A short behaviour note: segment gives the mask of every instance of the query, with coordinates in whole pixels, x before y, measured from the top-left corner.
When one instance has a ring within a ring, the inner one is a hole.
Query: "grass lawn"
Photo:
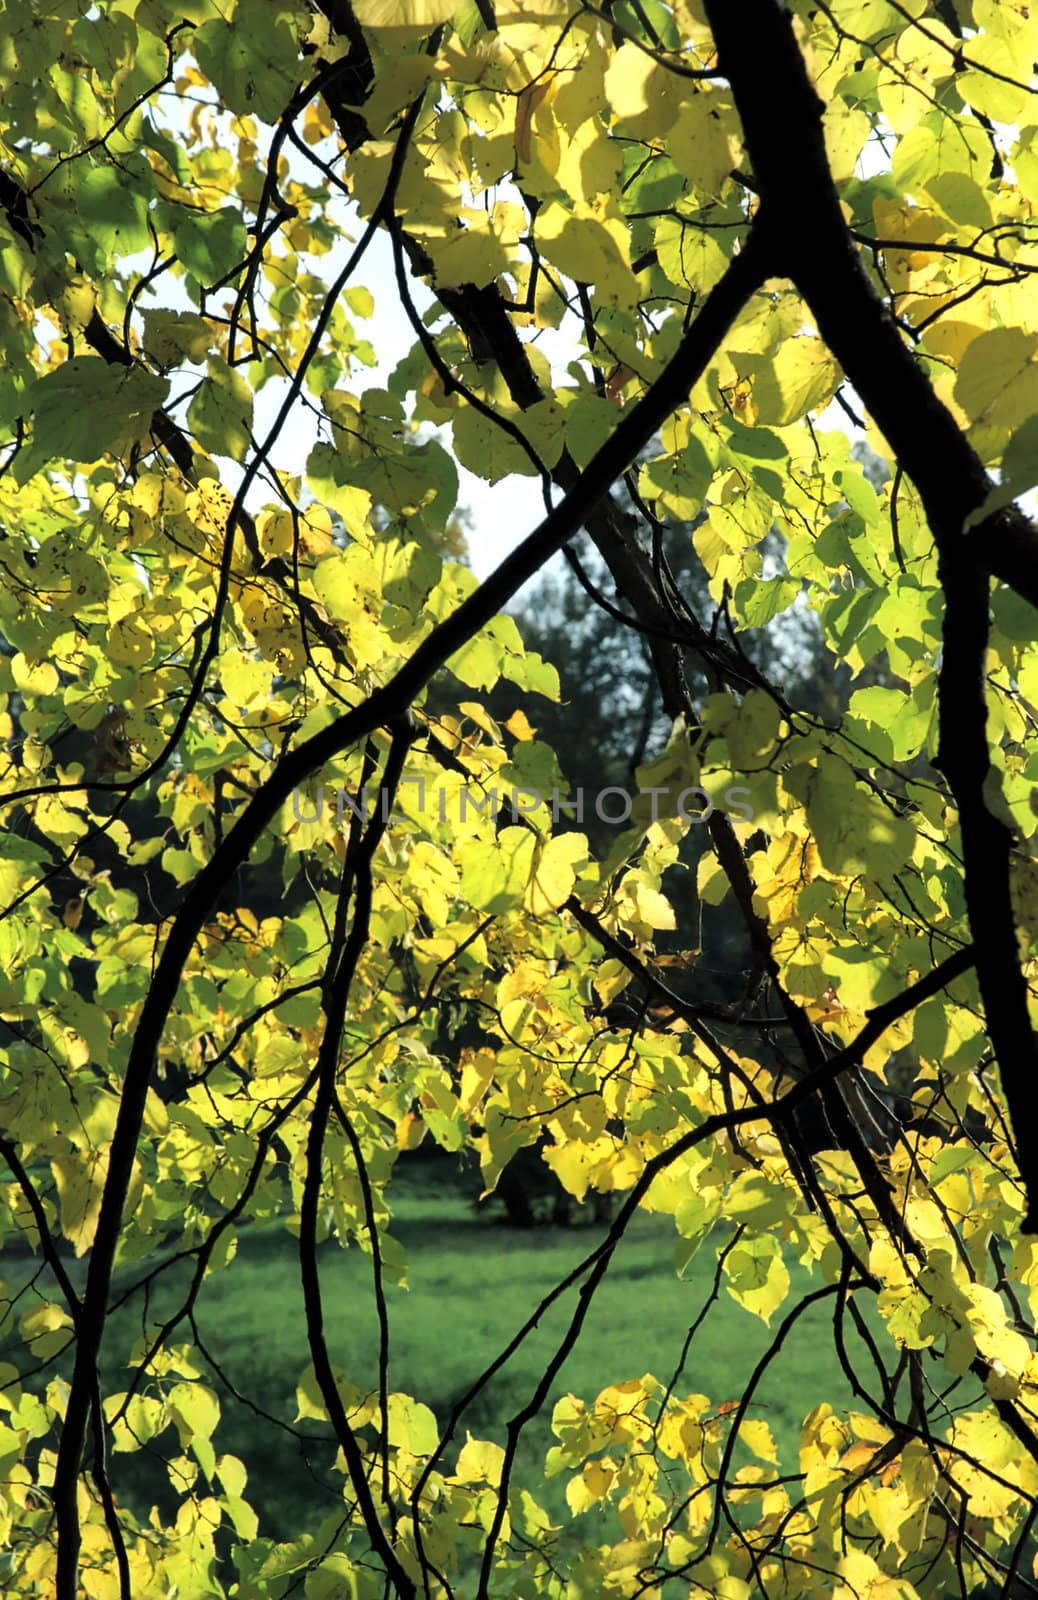
[[[394,1233],[408,1253],[410,1288],[388,1288],[391,1333],[390,1388],[408,1392],[432,1407],[440,1422],[546,1292],[599,1240],[599,1228],[513,1230],[476,1215],[459,1196],[406,1190],[395,1201]],[[561,1371],[545,1411],[528,1429],[519,1460],[520,1480],[529,1484],[551,1442],[550,1412],[555,1400],[569,1391],[590,1400],[607,1384],[651,1372],[665,1384],[671,1377],[686,1332],[709,1293],[721,1240],[706,1242],[680,1281],[673,1270],[674,1227],[667,1219],[637,1216],[595,1298],[578,1345]],[[267,1229],[244,1235],[232,1267],[206,1281],[197,1324],[206,1348],[241,1394],[288,1423],[296,1417],[295,1384],[309,1361],[294,1245],[287,1231]],[[330,1453],[316,1449],[308,1462],[292,1435],[274,1432],[244,1404],[224,1394],[218,1448],[240,1456],[250,1470],[250,1498],[261,1518],[262,1531],[276,1538],[293,1538],[339,1503],[337,1476],[325,1470]],[[789,1468],[795,1468],[800,1424],[806,1412],[825,1399],[837,1407],[851,1398],[832,1346],[831,1302],[807,1310],[762,1385],[752,1414],[768,1418]],[[357,1250],[323,1249],[325,1324],[333,1360],[362,1389],[376,1387],[377,1329],[371,1292],[370,1262]],[[722,1292],[697,1338],[677,1393],[702,1392],[718,1403],[737,1399],[774,1333]],[[576,1291],[567,1293],[470,1408],[459,1432],[503,1440],[503,1423],[530,1395],[573,1310]],[[565,1518],[564,1478],[552,1482],[542,1499],[556,1518]],[[156,1313],[174,1303],[171,1284],[156,1298]],[[819,1285],[801,1273],[793,1291]],[[130,1467],[141,1458],[121,1458]]]
[[[398,1187],[393,1231],[408,1254],[410,1289],[388,1289],[392,1335],[390,1385],[431,1405],[440,1421],[546,1292],[599,1240],[600,1227],[510,1229],[474,1212],[460,1195],[416,1180]],[[563,1476],[537,1488],[544,1452],[553,1441],[548,1420],[554,1400],[570,1391],[590,1400],[607,1384],[651,1372],[665,1384],[670,1378],[686,1332],[709,1293],[723,1233],[705,1242],[679,1282],[672,1267],[675,1233],[668,1219],[637,1216],[596,1296],[579,1344],[561,1372],[544,1413],[526,1430],[516,1473],[559,1523],[567,1521]],[[206,1347],[239,1394],[287,1424],[295,1420],[295,1385],[309,1361],[293,1238],[285,1229],[246,1230],[232,1266],[208,1279],[199,1302],[198,1329]],[[328,1470],[334,1451],[320,1444],[306,1449],[221,1389],[222,1420],[215,1439],[217,1451],[238,1455],[249,1469],[248,1497],[260,1516],[262,1533],[278,1539],[295,1539],[341,1505],[340,1476]],[[800,1422],[823,1399],[838,1408],[851,1401],[833,1349],[829,1300],[805,1312],[762,1384],[751,1415],[768,1418],[781,1449],[784,1469],[796,1469]],[[375,1388],[377,1337],[368,1258],[330,1243],[322,1249],[326,1330],[333,1359],[360,1388]],[[722,1292],[697,1338],[677,1393],[702,1392],[717,1404],[738,1399],[790,1299],[769,1329]],[[568,1292],[475,1403],[459,1431],[503,1441],[503,1423],[529,1396],[573,1309],[574,1291]],[[166,1476],[156,1452],[113,1457],[117,1493],[141,1509],[162,1496]],[[161,1277],[151,1297],[151,1324],[174,1308],[187,1275],[178,1269]],[[120,1314],[109,1335],[110,1359],[126,1351],[140,1320],[140,1308]],[[794,1294],[819,1285],[803,1273],[794,1277]],[[113,1363],[107,1386],[118,1390],[125,1380]],[[309,1420],[300,1425],[313,1435],[327,1430]],[[177,1446],[172,1429],[160,1439],[170,1450]],[[175,1337],[189,1343],[191,1331],[183,1324]],[[598,1537],[609,1538],[607,1511]]]

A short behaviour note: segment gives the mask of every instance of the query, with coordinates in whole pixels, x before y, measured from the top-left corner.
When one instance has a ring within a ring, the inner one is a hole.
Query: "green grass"
[[[470,1214],[463,1201],[416,1195],[398,1201],[394,1231],[408,1255],[410,1288],[388,1290],[391,1331],[391,1386],[429,1403],[441,1422],[545,1294],[597,1242],[599,1231],[587,1228],[515,1231]],[[636,1218],[597,1294],[578,1345],[560,1372],[541,1418],[531,1425],[518,1463],[520,1474],[538,1470],[552,1438],[549,1423],[553,1401],[569,1391],[590,1399],[609,1383],[651,1372],[664,1383],[670,1378],[689,1324],[710,1292],[717,1246],[706,1243],[680,1282],[673,1271],[673,1225],[647,1216]],[[206,1284],[197,1325],[207,1349],[241,1392],[286,1422],[295,1418],[295,1384],[309,1360],[293,1241],[287,1233],[267,1230],[244,1236],[233,1266]],[[240,1456],[249,1467],[251,1498],[269,1535],[289,1539],[316,1520],[323,1498],[293,1438],[275,1434],[247,1408],[224,1395],[220,1447]],[[791,1466],[804,1413],[825,1398],[836,1405],[850,1398],[832,1346],[830,1314],[825,1304],[805,1313],[761,1389],[752,1415],[767,1417]],[[376,1385],[377,1331],[370,1288],[370,1263],[356,1248],[345,1252],[332,1243],[322,1251],[326,1330],[333,1359],[361,1389]],[[700,1391],[719,1403],[737,1399],[772,1333],[723,1292],[697,1338],[677,1392]],[[459,1432],[502,1439],[505,1420],[530,1397],[573,1312],[576,1292],[567,1293],[471,1406]],[[323,1469],[322,1451],[310,1463],[331,1490],[327,1505],[337,1504],[337,1478]],[[563,1483],[556,1480],[547,1499],[554,1516],[564,1512]]]
[[[512,1230],[473,1212],[461,1196],[419,1184],[403,1184],[394,1203],[394,1232],[408,1256],[410,1289],[388,1288],[391,1325],[391,1388],[408,1392],[432,1407],[440,1421],[546,1293],[599,1240],[601,1228]],[[565,1521],[564,1476],[537,1490],[544,1452],[553,1441],[548,1421],[555,1399],[570,1391],[590,1400],[607,1384],[649,1372],[668,1382],[686,1332],[708,1295],[723,1234],[705,1242],[680,1282],[673,1268],[674,1230],[668,1220],[639,1214],[620,1246],[593,1303],[579,1343],[559,1374],[543,1413],[530,1427],[517,1460],[517,1473],[558,1521]],[[286,1230],[259,1228],[243,1232],[235,1262],[206,1281],[199,1303],[198,1328],[207,1349],[239,1393],[286,1423],[294,1422],[296,1383],[309,1361],[294,1241]],[[341,1505],[340,1477],[329,1470],[334,1450],[318,1444],[308,1450],[222,1390],[217,1450],[240,1456],[249,1470],[248,1497],[261,1518],[261,1532],[277,1539],[293,1539]],[[851,1399],[833,1349],[830,1300],[805,1312],[759,1390],[751,1415],[768,1418],[788,1468],[795,1469],[800,1422],[823,1399],[839,1408]],[[377,1339],[369,1261],[360,1251],[327,1244],[321,1251],[327,1336],[333,1360],[361,1388],[376,1387]],[[703,1392],[718,1404],[738,1399],[789,1301],[769,1329],[723,1292],[698,1334],[677,1393]],[[568,1292],[476,1401],[459,1430],[503,1441],[505,1420],[530,1396],[575,1307],[575,1291]],[[114,1457],[118,1493],[141,1509],[164,1496],[165,1474],[157,1452]],[[152,1323],[175,1307],[187,1275],[178,1267],[160,1278],[149,1307]],[[121,1313],[109,1333],[109,1360],[123,1359],[141,1319],[139,1310]],[[110,1364],[107,1387],[122,1388],[126,1375]],[[819,1284],[802,1273],[794,1278],[794,1295]],[[326,1431],[311,1420],[300,1425],[311,1434]],[[176,1337],[189,1343],[190,1331],[183,1324]],[[176,1447],[172,1430],[161,1441]]]

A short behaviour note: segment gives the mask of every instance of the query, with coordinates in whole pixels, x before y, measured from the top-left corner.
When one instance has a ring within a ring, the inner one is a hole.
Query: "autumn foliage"
[[[1034,1592],[1038,1474],[1038,1162],[1036,1139],[1038,536],[1025,511],[1038,480],[1038,11],[1024,0],[614,0],[7,0],[0,12],[0,657],[4,758],[0,847],[0,1103],[5,1295],[0,1311],[0,1568],[10,1596],[564,1600],[604,1596],[875,1600]],[[389,1290],[408,1270],[394,1231],[394,1180],[412,1150],[438,1148],[478,1166],[483,1191],[528,1147],[574,1199],[613,1197],[578,1270],[553,1288],[447,1415],[393,1381]],[[251,1229],[278,1226],[294,1236],[310,1359],[283,1427],[319,1426],[330,1439],[342,1504],[291,1543],[267,1538],[250,1503],[248,1467],[220,1444],[224,1379],[199,1346],[195,1316]],[[535,701],[559,699],[556,668],[526,648],[507,605],[564,548],[586,590],[646,652],[671,737],[631,772],[631,804],[606,849],[592,847],[559,750],[537,738]],[[560,1394],[555,1380],[638,1211],[674,1222],[662,1276],[703,1253],[716,1268],[713,1293],[664,1372],[628,1371],[600,1394]],[[753,1397],[803,1312],[822,1305],[852,1400],[809,1410],[791,1461]],[[482,585],[458,559],[459,468],[508,490],[517,473],[542,487],[545,515]],[[328,1238],[365,1255],[381,1353],[376,1373],[349,1371],[323,1310]],[[806,618],[845,692],[833,718],[798,704],[753,659],[752,640]],[[737,1396],[711,1393],[695,1339],[721,1294],[769,1326],[768,1354]],[[471,1420],[497,1368],[557,1302],[564,1330],[526,1402],[495,1430]],[[691,538],[710,604],[692,603],[665,557],[674,525]],[[410,353],[372,376],[387,327],[407,328]],[[546,1412],[556,1441],[532,1471],[523,1439]],[[162,1463],[154,1508],[135,1495],[135,1461]],[[153,1314],[164,1273],[187,1271],[177,1310]],[[486,709],[504,683],[518,710]],[[594,547],[608,591],[581,566]]]

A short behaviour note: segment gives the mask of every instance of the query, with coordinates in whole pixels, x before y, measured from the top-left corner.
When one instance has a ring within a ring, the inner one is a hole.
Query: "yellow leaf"
[[[948,1435],[952,1443],[968,1457],[983,1465],[975,1469],[966,1458],[952,1458],[946,1470],[968,1495],[971,1512],[978,1517],[997,1517],[1005,1514],[1016,1498],[1024,1498],[1023,1489],[1018,1494],[990,1478],[985,1468],[1011,1481],[1018,1476],[1021,1453],[1011,1433],[991,1410],[958,1415]]]
[[[105,1169],[103,1149],[89,1150],[85,1155],[54,1158],[51,1164],[59,1199],[61,1232],[71,1244],[77,1257],[82,1256],[91,1245],[100,1206]]]
[[[59,686],[58,674],[51,662],[30,663],[20,650],[11,658],[11,674],[15,687],[27,696],[34,698],[55,694]]]
[[[93,286],[82,275],[76,275],[67,284],[62,291],[56,303],[64,327],[71,333],[76,334],[81,332],[91,320],[95,307],[95,292]]]
[[[827,107],[823,120],[827,156],[834,181],[840,182],[853,178],[858,158],[871,130],[871,121],[864,111],[850,106],[841,98],[834,98]]]
[[[460,229],[452,225],[442,241],[427,233],[423,237],[434,264],[436,285],[448,287],[469,283],[480,285],[489,284],[512,267],[519,242],[526,228],[525,214],[514,204],[498,201],[489,212],[465,208],[454,214],[466,224]]]
[[[824,342],[816,337],[806,335],[785,341],[771,358],[733,355],[736,368],[752,378],[752,398],[758,423],[786,427],[811,411],[824,406],[831,398],[840,382],[840,370]]]
[[[613,56],[605,74],[605,93],[616,119],[624,124],[624,132],[630,136],[658,140],[673,123],[679,111],[682,83],[632,42],[624,42]]]
[[[525,712],[519,707],[503,724],[514,737],[521,742],[527,742],[533,740],[536,735],[536,729],[531,726]]]
[[[739,1431],[740,1437],[752,1452],[762,1460],[778,1465],[778,1449],[769,1425],[762,1419],[747,1419],[742,1424]]]
[[[395,29],[430,29],[451,19],[459,7],[460,0],[356,0],[353,10],[357,20],[365,27]]]
[[[667,151],[676,166],[694,185],[701,194],[710,197],[719,195],[735,165],[738,128],[734,109],[727,96],[719,92],[699,92],[683,104],[667,138]]]
[[[495,1442],[474,1439],[470,1432],[459,1454],[455,1474],[456,1480],[465,1483],[486,1482],[496,1486],[500,1481],[505,1451]]]
[[[412,1113],[408,1113],[397,1123],[396,1134],[397,1148],[402,1151],[411,1151],[417,1149],[424,1140],[427,1130],[425,1122],[419,1117]]]
[[[639,296],[638,281],[631,269],[629,249],[630,234],[628,225],[618,212],[610,212],[610,205],[615,206],[615,199],[602,196],[596,203],[576,202],[571,209],[556,201],[549,202],[538,215],[536,225],[537,244],[543,256],[574,281],[594,284],[605,299],[621,306],[634,306]]]
[[[1011,429],[1038,410],[1038,335],[1015,328],[994,328],[970,341],[962,357],[954,390],[955,399],[973,423]]]
[[[851,1548],[839,1559],[837,1568],[841,1581],[833,1591],[833,1600],[910,1600],[913,1592],[904,1580],[893,1578],[884,1573],[872,1556],[860,1549]]]
[[[307,508],[299,520],[299,532],[301,543],[314,555],[323,555],[331,546],[333,541],[331,516],[323,506],[315,504]]]
[[[256,521],[256,532],[261,551],[267,556],[287,556],[292,553],[294,545],[294,528],[292,516],[286,509],[262,511]]]
[[[565,1190],[579,1201],[583,1201],[590,1183],[592,1169],[597,1165],[602,1155],[601,1140],[589,1145],[575,1140],[564,1144],[551,1146],[545,1152],[544,1158],[546,1163],[555,1173]]]
[[[576,875],[576,864],[588,860],[588,844],[584,834],[568,833],[555,836],[542,845],[539,841],[535,849],[533,870],[526,894],[526,908],[535,914],[542,914],[560,907],[571,894]]]
[[[646,928],[654,930],[673,930],[676,926],[674,911],[666,897],[656,888],[648,883],[638,873],[629,873],[624,879],[623,890],[630,903],[633,914]]]
[[[549,76],[528,84],[518,95],[516,104],[515,143],[517,161],[525,163],[531,160],[532,117],[538,106],[550,92],[553,83]]]

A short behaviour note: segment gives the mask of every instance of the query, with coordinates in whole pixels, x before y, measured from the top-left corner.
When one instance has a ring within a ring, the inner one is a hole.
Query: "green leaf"
[[[129,254],[149,246],[147,198],[138,184],[127,182],[126,174],[113,165],[87,168],[77,180],[74,193],[74,201],[79,221],[85,225],[93,239],[108,251]]]
[[[880,522],[880,502],[875,490],[858,467],[843,467],[833,472],[833,482],[843,493],[850,507],[870,526],[874,526]]]
[[[308,485],[324,504],[341,516],[351,537],[365,523],[371,508],[372,492],[355,484],[352,466],[331,444],[316,444],[310,453],[306,465],[306,480]]]
[[[296,83],[299,42],[295,24],[303,23],[297,7],[282,0],[237,0],[229,17],[208,21],[194,33],[193,50],[201,70],[206,73],[228,107],[239,115],[254,115],[269,123],[275,123],[291,98]]]
[[[196,392],[188,408],[187,420],[199,443],[210,453],[240,461],[244,459],[250,447],[253,410],[252,392],[246,380],[238,370],[230,368],[221,357],[211,356],[207,363],[208,377]]]
[[[935,178],[950,173],[963,173],[980,181],[990,166],[991,149],[983,129],[975,121],[949,115],[939,108],[926,116],[899,139],[893,156],[892,174],[899,189],[911,191],[928,186]]]
[[[470,471],[492,483],[496,483],[512,474],[535,476],[537,472],[535,461],[519,441],[502,427],[473,407],[466,404],[456,412],[452,420],[454,450],[458,461]]]
[[[705,224],[667,216],[656,225],[654,239],[660,266],[672,284],[680,288],[704,291],[718,282],[728,266],[728,260],[715,234]]]
[[[724,1268],[728,1293],[741,1305],[767,1323],[788,1295],[791,1284],[789,1274],[782,1257],[780,1241],[770,1233],[741,1241],[725,1258]]]
[[[322,1559],[319,1564],[307,1573],[304,1590],[306,1600],[361,1600],[362,1593],[356,1567],[346,1554],[335,1552]]]
[[[847,766],[838,759],[822,754],[814,765],[800,764],[783,775],[783,784],[805,804],[808,820],[824,865],[834,873],[847,876],[862,872],[872,879],[887,880],[904,865],[912,850],[912,822],[898,814],[858,783]]]
[[[802,583],[796,578],[775,577],[767,580],[747,579],[737,586],[733,597],[735,610],[747,628],[762,628],[791,607],[797,599],[802,589]]]
[[[746,459],[757,460],[784,461],[788,459],[788,450],[782,439],[775,433],[764,427],[749,428],[735,421],[726,421],[726,435],[731,451]]]
[[[215,1430],[220,1417],[220,1404],[212,1390],[199,1382],[183,1382],[172,1385],[166,1396],[166,1404],[171,1420],[176,1424],[183,1449],[188,1447],[200,1440],[208,1441]]]
[[[451,672],[469,687],[477,689],[491,689],[500,677],[504,661],[504,652],[500,644],[485,629],[460,650],[450,657],[447,664]]]
[[[533,851],[533,836],[524,829],[516,827],[502,830],[496,840],[464,842],[455,853],[460,872],[460,892],[467,902],[480,910],[495,914],[503,913],[521,904],[528,880]]]
[[[217,211],[201,215],[179,213],[173,229],[175,250],[178,258],[188,272],[203,286],[209,286],[222,279],[245,259],[248,247],[247,236],[241,212],[237,207],[227,206]]]
[[[81,462],[96,461],[122,438],[137,439],[148,432],[154,412],[164,403],[169,387],[168,382],[138,367],[113,366],[98,357],[79,355],[38,379],[25,398],[33,420],[32,448],[16,457],[13,470],[17,481],[23,484],[46,462],[59,457]]]
[[[676,519],[691,522],[700,511],[715,472],[716,463],[706,445],[696,434],[692,434],[680,452],[669,453],[643,466],[639,478],[639,491],[648,498],[660,500],[662,507]]]
[[[439,1428],[434,1414],[430,1408],[405,1394],[395,1393],[388,1397],[388,1426],[390,1446],[419,1457],[431,1454],[439,1440]]]

